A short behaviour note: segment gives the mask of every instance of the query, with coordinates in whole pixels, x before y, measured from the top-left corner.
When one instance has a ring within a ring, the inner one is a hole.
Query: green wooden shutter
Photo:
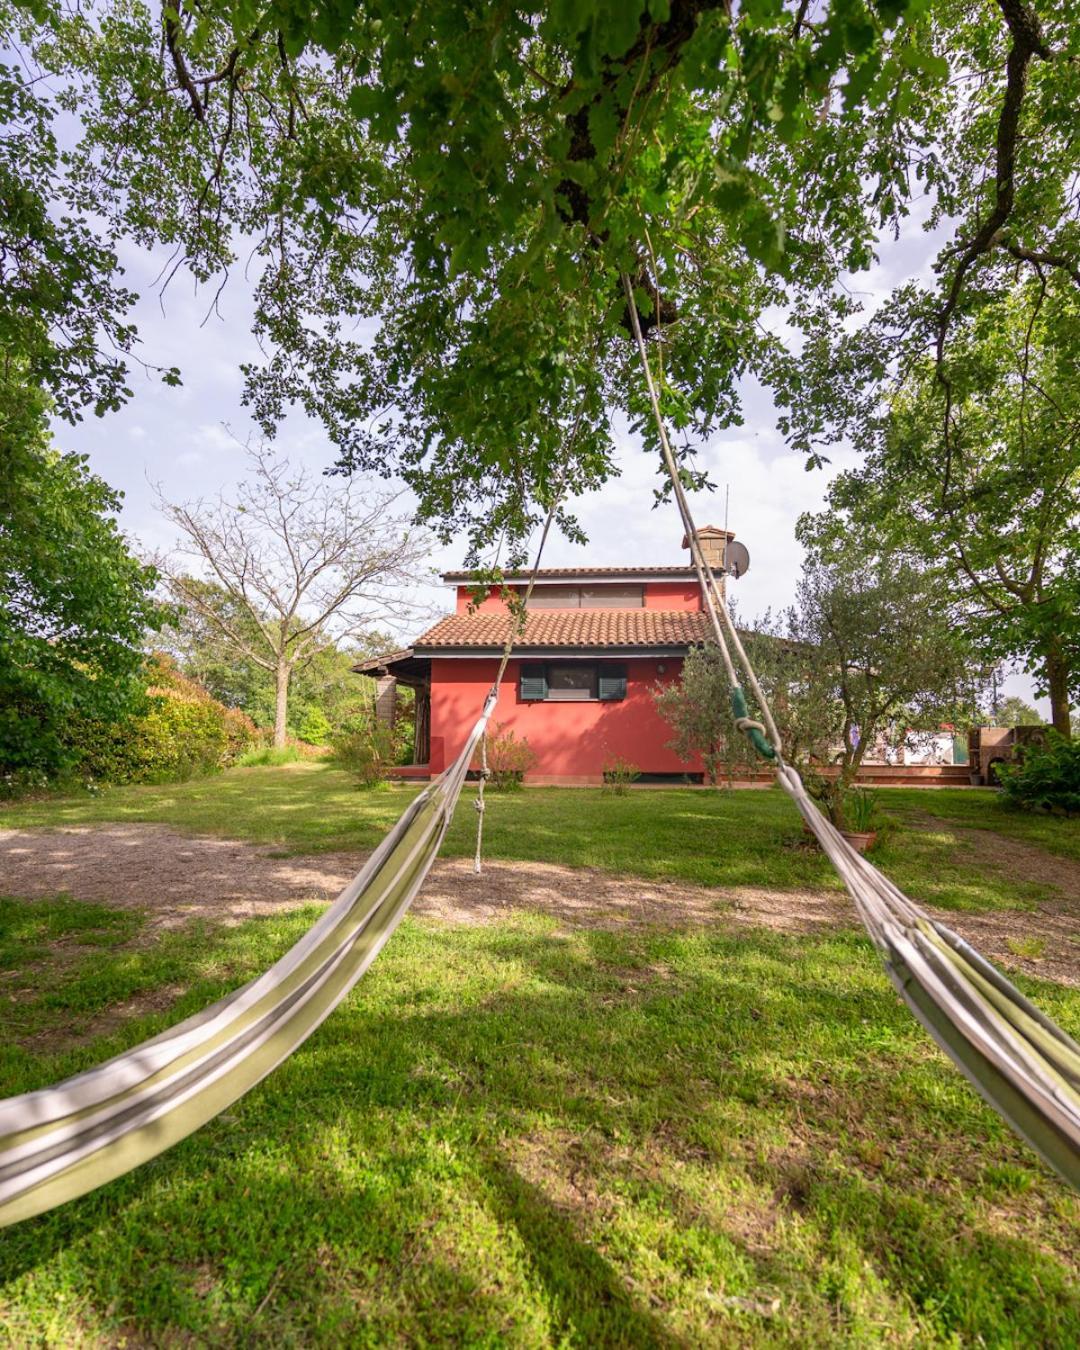
[[[544,701],[547,696],[547,688],[546,669],[544,665],[528,664],[522,664],[520,669],[519,686],[519,696],[522,701]]]
[[[602,701],[614,701],[626,699],[627,690],[627,674],[625,665],[603,664],[598,667],[598,698]]]

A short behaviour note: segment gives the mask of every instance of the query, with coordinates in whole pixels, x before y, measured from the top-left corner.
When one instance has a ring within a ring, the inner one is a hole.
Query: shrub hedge
[[[75,775],[81,779],[116,784],[175,781],[214,772],[228,766],[260,739],[255,723],[241,711],[225,707],[197,683],[182,675],[169,658],[156,653],[147,664],[148,686],[143,704],[130,715],[112,722],[75,718],[64,734],[76,764]]]
[[[1022,809],[1062,812],[1067,815],[1080,814],[1080,741],[1067,739],[1050,730],[1045,746],[1035,744],[1025,747],[1023,758],[1018,764],[1003,766],[1000,771],[1005,804]]]

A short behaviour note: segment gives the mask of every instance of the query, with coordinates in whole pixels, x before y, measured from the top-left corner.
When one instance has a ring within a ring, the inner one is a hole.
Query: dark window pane
[[[554,701],[581,701],[595,697],[596,670],[594,666],[585,663],[575,664],[553,665],[548,668],[548,699]]]

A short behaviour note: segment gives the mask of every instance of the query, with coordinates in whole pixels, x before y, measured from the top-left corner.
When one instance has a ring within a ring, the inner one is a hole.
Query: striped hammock
[[[415,799],[351,884],[300,941],[262,976],[164,1034],[59,1085],[0,1102],[0,1227],[39,1214],[120,1176],[188,1136],[257,1084],[312,1034],[367,970],[408,909],[434,861],[496,700],[494,688],[456,761]],[[936,1041],[986,1099],[1065,1180],[1080,1191],[1080,1047],[954,933],[928,917],[843,839],[812,802],[794,768],[780,762],[776,774],[841,875],[899,993]]]
[[[883,958],[887,974],[915,1016],[989,1104],[1073,1187],[1080,1191],[1080,1047],[959,936],[924,913],[843,838],[811,800],[796,770],[782,763],[776,768],[780,785],[791,796],[851,894],[866,929]]]
[[[131,1170],[194,1132],[258,1083],[304,1042],[354,987],[398,925],[426,877],[442,843],[473,756],[496,702],[493,689],[458,758],[416,797],[355,878],[311,929],[263,975],[170,1030],[64,1083],[0,1102],[0,1227],[28,1218],[75,1198]]]

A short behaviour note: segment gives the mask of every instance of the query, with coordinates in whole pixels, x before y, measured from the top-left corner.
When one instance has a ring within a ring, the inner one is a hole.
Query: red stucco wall
[[[648,582],[644,584],[644,608],[654,610],[683,611],[698,611],[701,607],[700,589],[696,580],[677,580],[668,582]],[[505,602],[498,590],[489,592],[474,607],[484,612],[505,608]],[[457,586],[455,612],[463,613],[469,610],[473,600],[469,586]],[[512,587],[516,591],[522,591],[523,587]],[[574,584],[571,578],[567,584]]]
[[[676,678],[682,665],[680,658],[630,658],[625,661],[628,679],[626,700],[608,702],[521,702],[518,696],[519,661],[511,661],[503,681],[493,720],[527,739],[538,757],[529,778],[579,782],[600,781],[604,766],[616,757],[628,760],[647,773],[701,772],[701,763],[680,761],[666,746],[673,733],[657,712],[650,691],[657,682]],[[432,772],[439,772],[459,751],[466,734],[479,713],[497,667],[495,658],[437,658],[432,658],[431,691]]]
[[[469,586],[463,585],[456,588],[456,601],[455,612],[464,613],[471,609],[481,611],[502,610],[506,608],[506,604],[499,589],[488,591],[478,602]],[[510,587],[510,591],[520,591],[520,587]]]
[[[652,610],[683,611],[698,611],[701,607],[701,599],[700,588],[696,580],[681,580],[669,582],[651,582],[646,584],[644,595],[644,608]]]

